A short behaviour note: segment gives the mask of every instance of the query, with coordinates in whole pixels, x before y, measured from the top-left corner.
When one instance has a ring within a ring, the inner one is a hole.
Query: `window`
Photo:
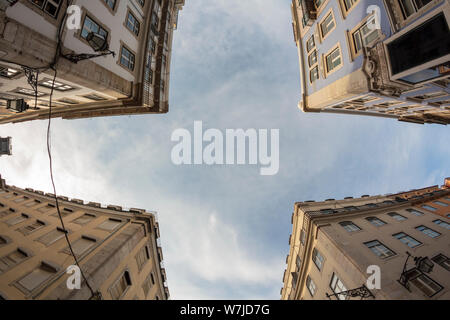
[[[308,40],[306,44],[308,54],[315,46],[315,42],[314,35],[312,35]]]
[[[73,99],[67,98],[61,98],[63,99],[59,99],[58,101],[65,104],[75,105],[80,103],[80,102]]]
[[[350,221],[345,221],[338,223],[348,232],[354,232],[359,231],[362,229],[360,228],[352,222]]]
[[[450,31],[446,21],[445,15],[442,11],[434,17],[429,19],[425,22],[414,29],[390,40],[386,41],[388,58],[391,64],[392,79],[398,78],[411,83],[417,83],[437,77],[442,76],[438,69],[426,69],[422,72],[418,74],[407,76],[413,68],[426,64],[438,59],[443,59],[449,54],[450,36]],[[404,59],[406,54],[409,59]]]
[[[436,293],[440,292],[443,288],[443,287],[426,275],[422,273],[416,269],[412,269],[414,270],[408,271],[406,275],[409,280],[410,284],[411,283],[427,296],[430,297],[434,296]]]
[[[17,89],[13,91],[16,93],[18,93],[23,95],[35,97],[36,93],[34,90],[25,88],[17,88]],[[37,96],[40,97],[42,97],[46,95],[45,93],[41,92],[37,92]]]
[[[95,215],[86,213],[80,217],[72,221],[74,223],[81,225],[83,225],[87,224],[96,218],[96,216]]]
[[[449,205],[445,203],[440,201],[436,201],[434,202],[433,203],[443,207],[447,207]]]
[[[116,0],[103,0],[108,7],[112,10],[114,11],[115,9],[116,4]]]
[[[38,220],[33,223],[26,226],[20,228],[15,231],[17,231],[21,233],[25,236],[26,236],[44,227],[45,227],[45,223],[41,221]]]
[[[40,85],[51,89],[53,85],[54,90],[60,91],[63,92],[71,90],[75,89],[74,88],[74,87],[55,81],[54,83],[53,80],[46,80],[39,83],[39,85]]]
[[[373,225],[377,227],[379,227],[387,224],[382,220],[375,217],[367,217],[366,220],[370,222]]]
[[[150,291],[152,285],[151,283],[151,279],[150,274],[145,280],[142,287],[144,292],[145,297],[147,297],[147,296]]]
[[[125,271],[122,275],[115,283],[110,289],[110,292],[113,300],[118,300],[123,297],[127,290],[131,285],[131,279],[128,271]]]
[[[432,1],[433,0],[399,0],[400,8],[401,6],[402,13],[405,19],[407,18]]]
[[[134,15],[129,11],[127,17],[126,25],[128,29],[136,35],[136,36],[139,35],[140,25],[140,23]]]
[[[57,228],[40,237],[37,241],[47,246],[49,246],[57,241],[61,239],[65,236],[65,231],[59,228]]]
[[[73,210],[66,208],[62,209],[64,210],[60,210],[61,217],[64,218],[72,214],[73,212]],[[51,216],[59,217],[58,211],[57,213],[56,213]]]
[[[112,218],[105,221],[101,224],[100,224],[98,228],[107,231],[113,231],[121,225],[122,221],[123,220],[113,219]]]
[[[335,25],[334,17],[332,11],[324,18],[324,20],[320,23],[320,27],[321,35],[323,39],[334,29]]]
[[[42,262],[40,266],[19,280],[15,284],[29,292],[31,292],[47,281],[52,277],[58,272],[58,268],[54,267],[49,264]]]
[[[314,67],[314,68],[310,70],[310,82],[312,83],[319,79],[319,73],[318,66]]]
[[[46,13],[56,19],[60,8],[64,1],[60,0],[30,0],[30,2],[34,4]]]
[[[123,66],[132,71],[134,70],[135,56],[133,53],[124,46],[123,46],[121,50],[120,63]]]
[[[324,259],[320,252],[315,248],[313,251],[312,258],[312,259],[319,270],[322,270],[323,265],[324,261]]]
[[[13,78],[19,74],[20,74],[20,71],[16,69],[2,66],[0,66],[0,77],[8,78],[9,79]]]
[[[375,27],[376,23],[375,15],[372,15],[362,26],[352,33],[352,37],[353,47],[355,55],[357,55],[362,52],[362,48],[367,46],[374,41],[379,38],[379,30]]]
[[[309,55],[308,60],[309,66],[311,67],[317,63],[318,59],[317,51],[315,50]]]
[[[21,249],[19,248],[5,256],[1,257],[0,260],[0,272],[5,272],[10,269],[24,261],[29,257],[29,256],[30,255]]]
[[[434,220],[436,221],[432,221],[436,224],[446,229],[449,229],[450,231],[450,224],[444,221],[440,220]]]
[[[1,213],[0,211],[0,218],[2,218],[11,214],[15,212],[15,210],[11,208],[10,209],[2,211]]]
[[[146,262],[150,259],[148,248],[149,247],[145,246],[140,249],[135,258],[138,266],[138,270],[141,271]]]
[[[30,217],[27,215],[23,214],[19,216],[11,219],[5,222],[10,226],[13,226],[21,223],[27,220]]]
[[[432,238],[435,238],[441,235],[440,233],[433,230],[422,225],[422,226],[417,227],[416,229],[420,231],[428,236]]]
[[[105,37],[106,40],[108,36],[108,32],[104,29],[97,23],[91,18],[87,15],[86,16],[84,20],[80,35],[83,39],[86,39],[89,33],[93,32]]]
[[[40,212],[42,213],[45,213],[51,210],[53,207],[52,207],[48,205],[47,206],[41,207],[36,210]]]
[[[7,238],[6,238],[2,236],[0,236],[0,247],[1,247],[7,244],[8,242]]]
[[[444,255],[442,254],[440,254],[432,258],[432,262],[433,261],[439,265],[444,268],[448,271],[450,271],[450,259]]]
[[[300,237],[300,241],[302,245],[305,245],[306,238],[306,234],[305,230],[302,229],[301,232]]]
[[[403,221],[407,220],[407,218],[395,212],[390,212],[392,213],[388,213],[389,216],[398,221]]]
[[[145,6],[145,0],[138,0],[138,2],[142,8],[143,7]]]
[[[41,203],[39,200],[35,200],[30,202],[29,202],[25,204],[24,205],[24,206],[29,208],[30,207],[36,206],[37,205]]]
[[[73,243],[72,242],[72,247],[73,251],[76,256],[79,256],[85,253],[90,249],[95,246],[96,242],[96,240],[95,239],[84,236],[83,235],[80,239]],[[70,250],[68,247],[63,251],[66,253],[70,254]]]
[[[321,7],[320,6],[326,1],[324,0],[314,0],[314,3],[317,9]]]
[[[90,100],[99,101],[103,101],[107,100],[106,98],[101,96],[97,94],[87,94],[89,95],[84,95],[83,97]]]
[[[375,254],[379,257],[383,259],[385,259],[395,255],[395,252],[394,252],[385,246],[380,242],[376,240],[375,240],[373,241],[372,241],[365,243],[366,247],[367,247]]]
[[[417,210],[413,209],[406,209],[407,212],[408,210],[408,212],[417,216],[421,216],[425,214]]]
[[[315,293],[317,288],[315,284],[311,278],[312,277],[308,276],[306,282],[307,287],[312,297],[314,297]]]
[[[347,289],[343,283],[339,278],[336,273],[333,273],[332,280],[331,278],[330,288],[332,289],[333,293],[338,294],[337,297],[340,300],[345,300],[347,299],[346,295],[339,295],[339,293],[347,291]]]
[[[326,61],[326,69],[327,73],[329,73],[338,68],[342,63],[341,55],[339,46],[338,48],[337,46],[331,53],[327,55],[325,59]]]
[[[393,236],[411,248],[414,248],[422,244],[422,243],[413,238],[406,234],[402,232],[403,233],[394,234]]]
[[[422,208],[430,211],[437,211],[437,209],[431,206],[427,205],[423,205]]]
[[[19,198],[13,201],[16,203],[21,203],[27,200],[29,198],[22,197],[24,198]]]
[[[344,7],[345,12],[347,12],[360,0],[342,0]]]

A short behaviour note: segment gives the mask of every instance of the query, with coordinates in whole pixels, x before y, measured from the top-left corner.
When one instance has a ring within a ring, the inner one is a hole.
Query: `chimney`
[[[444,184],[444,185],[446,188],[450,188],[450,177],[448,178],[446,178]]]

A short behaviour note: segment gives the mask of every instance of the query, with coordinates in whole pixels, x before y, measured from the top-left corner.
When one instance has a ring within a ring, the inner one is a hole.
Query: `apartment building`
[[[413,300],[438,299],[448,300],[450,295],[450,199],[449,178],[443,187],[436,186],[395,194],[380,196],[363,196],[357,199],[350,197],[343,200],[330,200],[319,202],[309,201],[296,203],[292,217],[293,230],[289,240],[290,250],[286,260],[287,265],[283,278],[284,285],[281,291],[282,300],[365,299]],[[374,266],[380,270],[380,289],[371,287],[367,282],[374,271]]]
[[[294,35],[299,57],[302,98],[299,103],[299,108],[305,112],[363,115],[396,119],[403,121],[422,124],[429,123],[447,125],[450,121],[450,0],[293,0],[291,5]]]
[[[123,115],[168,113],[170,69],[173,33],[178,23],[178,13],[184,5],[184,0],[48,0],[34,1],[30,0],[2,1],[0,8],[0,124],[48,118],[48,110],[51,96],[52,104],[52,116],[69,119]],[[56,79],[53,85],[54,68],[57,72]],[[57,56],[57,65],[53,66]]]
[[[0,137],[0,157],[3,155],[12,155],[12,139],[13,138],[9,137],[4,138]]]
[[[24,190],[7,184],[0,178],[0,299],[13,300],[83,300],[92,299],[119,300],[167,300],[169,295],[160,242],[159,226],[155,214],[141,209],[132,209],[126,210],[118,206],[109,205],[104,207],[99,204],[60,196],[59,201],[60,210],[66,229],[62,228],[55,204],[55,196],[31,189]],[[81,282],[81,288],[72,290],[66,285],[70,275],[66,270],[75,263],[66,240],[66,233],[70,241],[74,252],[87,279],[95,294],[93,295],[84,281]]]

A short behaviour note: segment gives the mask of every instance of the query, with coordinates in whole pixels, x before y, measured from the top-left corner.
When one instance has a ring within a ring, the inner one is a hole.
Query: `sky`
[[[170,89],[170,109],[169,114],[52,121],[52,151],[57,194],[90,201],[145,209],[158,212],[165,265],[172,299],[279,299],[291,231],[291,215],[296,201],[334,199],[391,193],[443,183],[445,177],[450,176],[449,128],[444,126],[408,124],[391,119],[342,115],[302,113],[297,106],[300,96],[300,84],[297,51],[293,37],[289,0],[188,0],[180,13],[179,26],[174,35]],[[204,129],[280,129],[280,169],[276,176],[260,176],[259,166],[249,165],[223,166],[189,165],[175,166],[171,160],[171,152],[176,143],[171,141],[171,134],[180,127],[193,132],[194,121],[202,121]],[[11,136],[13,140],[13,157],[0,157],[0,172],[10,185],[52,192],[46,150],[46,120],[0,126],[0,136]]]

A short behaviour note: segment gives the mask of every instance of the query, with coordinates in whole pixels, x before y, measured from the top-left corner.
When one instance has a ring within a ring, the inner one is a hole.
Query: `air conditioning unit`
[[[17,99],[15,100],[8,100],[7,103],[7,109],[9,109],[13,111],[18,113],[26,111],[29,107],[29,105],[22,99]]]

